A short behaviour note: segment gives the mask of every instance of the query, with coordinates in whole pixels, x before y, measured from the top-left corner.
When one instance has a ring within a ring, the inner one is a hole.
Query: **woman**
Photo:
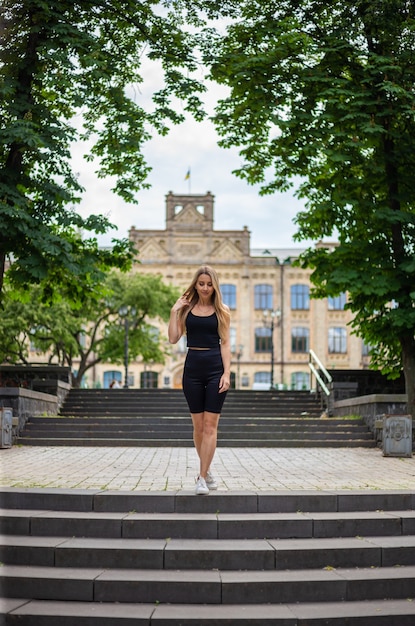
[[[196,495],[206,495],[210,490],[217,489],[217,484],[210,471],[210,466],[216,450],[218,422],[227,391],[230,385],[231,352],[230,347],[230,310],[222,301],[218,278],[216,272],[208,266],[202,266],[197,270],[189,287],[172,307],[168,330],[169,342],[175,345],[186,332],[188,351],[185,362],[183,376],[183,389],[192,418],[194,444],[200,460],[200,468],[196,486]]]

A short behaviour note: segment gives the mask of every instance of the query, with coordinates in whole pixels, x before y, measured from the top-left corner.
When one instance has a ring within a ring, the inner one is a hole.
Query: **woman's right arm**
[[[179,313],[182,308],[189,306],[187,299],[183,296],[181,296],[172,307],[170,317],[168,328],[168,339],[171,344],[176,344],[180,339],[183,334],[184,330],[183,326],[180,322],[179,317]]]

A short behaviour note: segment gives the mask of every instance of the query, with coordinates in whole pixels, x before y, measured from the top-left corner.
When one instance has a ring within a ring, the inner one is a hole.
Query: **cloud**
[[[79,210],[82,215],[97,213],[105,214],[119,229],[98,238],[103,245],[108,245],[112,237],[127,237],[129,228],[133,225],[140,229],[165,229],[165,196],[170,190],[174,193],[201,193],[212,192],[215,197],[215,230],[240,230],[246,225],[251,232],[251,247],[300,247],[300,243],[293,243],[293,235],[296,231],[293,219],[298,211],[304,209],[304,205],[289,192],[280,193],[265,197],[259,196],[259,187],[249,185],[235,176],[231,171],[240,166],[241,160],[236,150],[224,150],[217,145],[218,138],[212,123],[208,120],[199,123],[188,117],[183,124],[173,127],[166,137],[154,136],[144,147],[144,155],[152,170],[148,178],[151,189],[140,191],[137,195],[138,205],[129,205],[111,192],[111,181],[98,179],[94,171],[94,164],[86,162],[82,157],[84,146],[75,143],[72,150],[74,171],[79,172],[79,181],[86,188]],[[157,85],[158,76],[145,65],[143,86],[135,90],[135,98],[140,100],[140,105],[150,106],[150,97]],[[224,90],[210,84],[207,99],[208,110],[212,111],[214,104]],[[184,179],[190,166],[191,172],[190,181]]]

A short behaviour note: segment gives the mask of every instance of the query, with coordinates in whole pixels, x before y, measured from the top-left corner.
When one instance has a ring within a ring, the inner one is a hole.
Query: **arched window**
[[[271,352],[272,345],[271,328],[259,327],[255,329],[255,352]]]
[[[310,388],[310,374],[307,372],[293,372],[291,375],[291,390],[305,390]]]
[[[121,372],[116,370],[111,370],[113,371],[108,371],[104,372],[103,380],[103,384],[104,388],[110,388],[111,383],[114,379],[115,380],[122,386],[123,381],[122,380],[122,374]]]
[[[339,295],[334,297],[328,297],[328,310],[344,310],[346,303],[346,292],[345,294],[344,292]]]
[[[291,310],[309,310],[309,286],[305,284],[296,284],[291,286]]]
[[[236,286],[232,284],[222,284],[221,287],[221,291],[223,302],[232,310],[236,310]]]
[[[259,284],[254,286],[254,306],[255,310],[273,310],[273,290],[272,285],[266,284]]]
[[[291,334],[291,341],[292,349],[291,347],[293,353],[309,353],[309,329],[305,327],[293,327]]]
[[[157,388],[158,386],[158,373],[153,371],[145,371],[140,374],[140,387],[143,388]]]
[[[330,327],[328,333],[328,349],[329,353],[343,353],[343,354],[347,352],[347,332],[345,328],[339,327]]]

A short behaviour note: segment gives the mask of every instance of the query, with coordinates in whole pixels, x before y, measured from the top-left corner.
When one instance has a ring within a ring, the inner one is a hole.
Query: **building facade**
[[[358,369],[368,366],[363,341],[352,334],[349,324],[352,318],[351,313],[344,309],[346,294],[330,299],[315,300],[310,298],[310,271],[292,265],[303,249],[250,249],[250,232],[247,226],[240,230],[214,230],[214,196],[209,192],[203,195],[177,195],[169,192],[166,197],[166,221],[164,230],[140,230],[133,226],[128,233],[139,252],[136,271],[163,275],[165,282],[185,289],[190,283],[196,269],[203,264],[211,265],[219,274],[223,298],[231,311],[232,373],[232,386],[244,389],[268,389],[272,386],[294,389],[308,389],[314,385],[308,365],[310,348],[327,368]],[[145,364],[138,361],[129,363],[128,374],[129,385],[135,387],[157,386],[179,388],[186,351],[185,338],[173,347],[167,341],[167,324],[156,323],[166,346],[167,357],[165,364]],[[122,379],[124,369],[101,364],[95,372],[95,383],[106,387],[112,378]]]

